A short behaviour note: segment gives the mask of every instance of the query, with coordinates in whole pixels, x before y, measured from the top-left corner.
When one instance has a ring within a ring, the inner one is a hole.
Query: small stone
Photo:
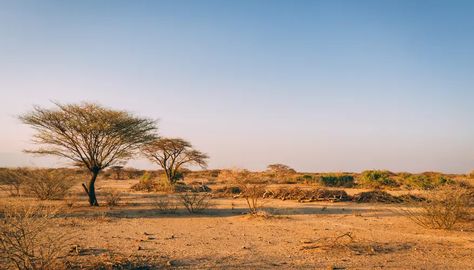
[[[166,262],[166,265],[169,266],[173,266],[177,265],[176,261],[172,260],[170,260]]]

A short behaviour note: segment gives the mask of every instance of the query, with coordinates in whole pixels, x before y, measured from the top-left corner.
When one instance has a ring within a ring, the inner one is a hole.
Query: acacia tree
[[[287,165],[281,164],[271,164],[267,166],[267,171],[272,173],[283,174],[289,174],[296,173],[296,171],[292,168]]]
[[[102,170],[110,166],[120,164],[132,157],[140,147],[156,139],[156,121],[148,119],[137,117],[128,112],[110,109],[93,103],[70,104],[66,105],[55,103],[56,107],[52,109],[47,109],[36,106],[32,111],[19,117],[21,121],[37,131],[34,135],[33,142],[43,146],[34,150],[25,150],[29,153],[58,156],[72,161],[74,165],[87,168],[91,173],[91,177],[87,185],[82,185],[89,198],[89,205],[98,206],[95,190],[95,184],[97,177]]]
[[[179,170],[183,168],[187,165],[197,165],[204,169],[207,165],[207,159],[209,158],[206,154],[194,149],[190,143],[180,138],[161,138],[143,146],[142,151],[145,156],[151,161],[157,163],[164,170],[167,179],[170,184],[174,184],[178,179]]]

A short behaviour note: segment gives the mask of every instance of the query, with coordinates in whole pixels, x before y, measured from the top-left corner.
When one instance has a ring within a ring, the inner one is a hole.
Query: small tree
[[[293,174],[297,172],[292,168],[286,165],[282,164],[271,164],[267,166],[267,171],[272,173],[279,174]]]
[[[112,170],[115,174],[115,179],[117,180],[121,180],[122,170],[123,172],[123,166],[117,165],[111,167]]]
[[[156,139],[156,125],[154,120],[136,117],[128,112],[109,109],[93,103],[87,103],[63,105],[56,103],[56,109],[45,109],[37,106],[30,112],[19,117],[23,122],[35,129],[34,142],[45,147],[25,152],[43,155],[53,155],[71,160],[74,165],[85,167],[91,172],[91,178],[87,186],[83,184],[84,189],[89,198],[90,206],[98,206],[95,191],[95,182],[100,172],[107,167],[122,163],[132,157],[136,150],[143,145]]]
[[[180,169],[182,169],[187,165],[197,165],[204,169],[207,165],[207,159],[209,158],[206,154],[194,149],[190,143],[180,138],[162,138],[145,145],[142,149],[143,154],[151,161],[160,165],[164,170],[167,179],[170,184],[174,184],[179,178]]]

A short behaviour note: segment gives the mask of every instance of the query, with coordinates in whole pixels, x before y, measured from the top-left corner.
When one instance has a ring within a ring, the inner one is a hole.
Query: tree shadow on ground
[[[202,217],[228,217],[245,215],[249,213],[249,209],[244,207],[232,208],[210,208],[197,213],[190,213],[183,209],[179,209],[174,213],[164,213],[155,207],[151,208],[142,204],[138,207],[132,206],[119,206],[111,208],[107,207],[83,207],[64,213],[64,217],[74,217],[78,218],[85,217],[96,217],[98,212],[106,217],[119,218],[179,218]],[[399,214],[383,207],[379,209],[362,205],[345,205],[338,205],[330,206],[316,205],[296,207],[288,207],[268,206],[261,208],[261,211],[271,216],[284,216],[315,215],[322,216],[329,215],[344,215],[369,216],[375,215],[379,217],[396,216]]]

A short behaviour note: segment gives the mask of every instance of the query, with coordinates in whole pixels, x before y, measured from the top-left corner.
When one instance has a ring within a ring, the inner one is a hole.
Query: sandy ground
[[[474,225],[468,222],[450,231],[423,229],[399,214],[395,205],[344,203],[300,203],[292,201],[267,200],[265,210],[270,216],[253,218],[245,214],[247,210],[244,199],[212,199],[213,207],[201,214],[188,214],[183,208],[174,214],[161,214],[151,202],[164,194],[130,192],[129,187],[134,181],[124,181],[100,180],[99,191],[111,188],[124,190],[124,198],[120,206],[111,208],[104,206],[91,209],[83,201],[69,209],[59,220],[60,230],[71,235],[70,252],[66,259],[74,266],[86,268],[99,265],[111,266],[115,262],[128,260],[138,262],[137,265],[151,265],[156,268],[187,269],[474,269]],[[5,202],[11,199],[1,198]]]

